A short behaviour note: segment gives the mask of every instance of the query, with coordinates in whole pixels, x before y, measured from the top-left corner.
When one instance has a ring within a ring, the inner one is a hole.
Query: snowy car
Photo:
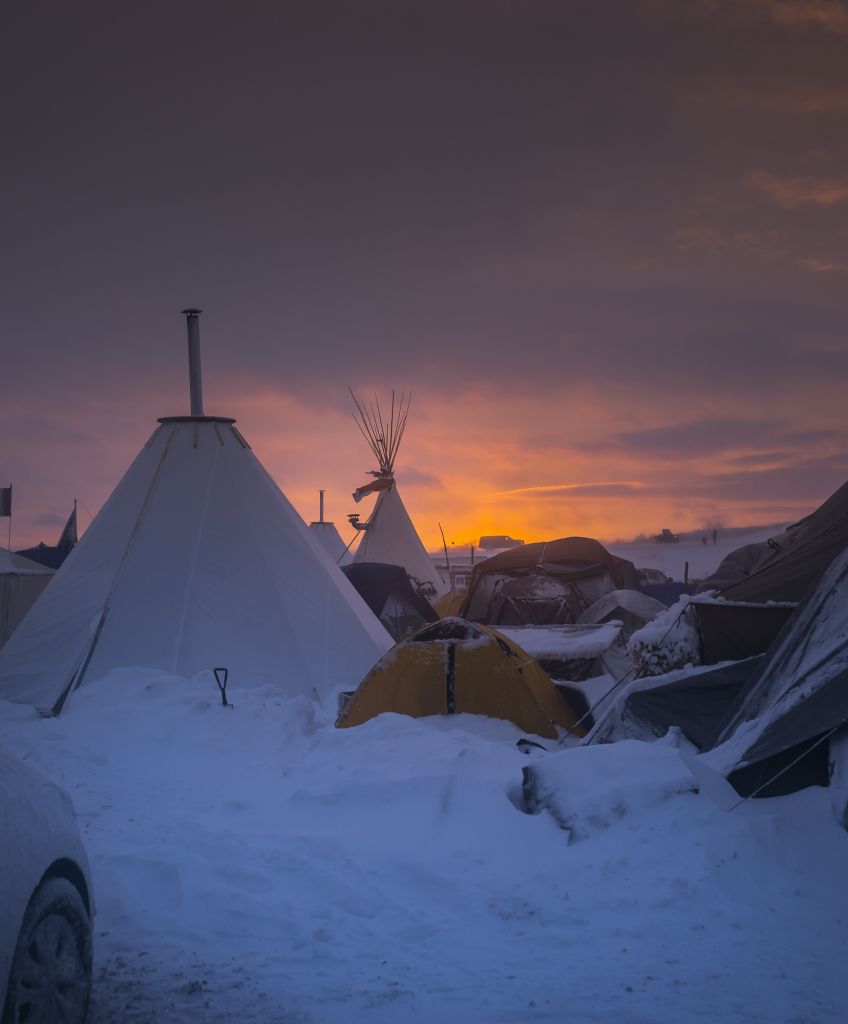
[[[0,964],[0,996],[4,996],[2,1024],[83,1024],[86,1017],[92,977],[92,919],[94,910],[89,865],[70,798],[63,790],[17,759],[0,752]]]

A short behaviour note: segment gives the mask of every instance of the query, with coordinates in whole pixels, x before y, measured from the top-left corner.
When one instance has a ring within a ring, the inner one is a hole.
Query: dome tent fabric
[[[460,615],[476,622],[495,625],[549,625],[575,623],[580,615],[603,595],[618,589],[640,590],[638,575],[632,563],[612,555],[595,539],[570,537],[551,541],[532,543],[506,550],[476,565]]]
[[[39,601],[0,654],[0,696],[58,713],[70,690],[120,667],[143,666],[189,677],[219,665],[228,667],[233,684],[274,684],[287,694],[321,695],[357,679],[392,645],[389,636],[329,557],[312,540],[305,525],[229,418],[194,416],[163,419]]]
[[[558,728],[569,729],[576,725],[577,717],[567,700],[537,663],[519,647],[493,629],[452,616],[426,626],[396,646],[371,669],[338,717],[336,724],[339,728],[358,726],[380,714],[390,712],[417,717],[471,713],[509,720],[526,732],[553,739],[558,738]]]

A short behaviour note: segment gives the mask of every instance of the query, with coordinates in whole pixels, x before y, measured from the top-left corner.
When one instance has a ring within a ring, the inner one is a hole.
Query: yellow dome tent
[[[357,726],[382,713],[391,712],[417,717],[448,714],[473,713],[509,720],[525,732],[553,739],[558,737],[558,728],[569,729],[575,726],[578,717],[563,694],[534,659],[513,642],[490,627],[451,617],[427,625],[395,646],[376,663],[353,694],[335,722],[338,728]],[[585,735],[581,727],[574,734]]]

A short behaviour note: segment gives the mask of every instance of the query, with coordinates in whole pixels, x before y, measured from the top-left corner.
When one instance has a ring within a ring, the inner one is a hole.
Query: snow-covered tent
[[[817,742],[848,723],[848,547],[832,563],[809,598],[786,627],[759,670],[730,711],[708,761],[725,772],[741,790],[750,789],[753,782],[758,785],[801,754],[811,755]],[[826,744],[819,751],[826,753]]]
[[[565,624],[576,622],[580,615],[600,598],[614,590],[639,588],[638,576],[632,562],[611,555],[596,539],[569,537],[545,542],[535,542],[503,551],[476,565],[460,615],[477,622],[495,625]]]
[[[429,599],[443,594],[448,588],[423,545],[400,497],[394,477],[394,462],[405,427],[409,404],[408,398],[404,394],[397,405],[393,394],[390,414],[385,421],[378,403],[368,408],[354,396],[357,412],[357,422],[378,462],[379,470],[373,472],[374,481],[357,489],[353,495],[357,503],[367,493],[378,492],[378,497],[368,521],[356,526],[363,533],[353,557],[352,563],[381,563],[402,566],[415,586]]]
[[[453,616],[427,625],[399,643],[370,670],[343,708],[335,724],[340,728],[358,726],[382,713],[394,713],[416,717],[469,713],[510,720],[524,731],[556,740],[560,729],[585,734],[567,695],[557,688],[536,661],[516,643],[495,630]]]
[[[6,549],[0,549],[0,648],[4,645],[12,633],[22,620],[54,575],[55,570]]]
[[[218,666],[228,667],[232,684],[276,684],[286,695],[323,695],[338,685],[354,685],[393,642],[334,562],[312,541],[305,523],[261,464],[230,418],[205,416],[192,388],[192,415],[163,418],[48,589],[0,653],[0,697],[58,712],[71,690],[121,667],[141,666],[189,677]]]

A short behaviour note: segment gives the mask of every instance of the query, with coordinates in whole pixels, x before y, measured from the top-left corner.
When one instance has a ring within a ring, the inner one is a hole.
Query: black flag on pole
[[[12,513],[12,485],[5,488],[0,488],[0,517],[10,517]]]
[[[66,553],[70,551],[76,544],[78,540],[77,529],[77,511],[75,502],[74,507],[61,533],[57,546],[59,552]]]

